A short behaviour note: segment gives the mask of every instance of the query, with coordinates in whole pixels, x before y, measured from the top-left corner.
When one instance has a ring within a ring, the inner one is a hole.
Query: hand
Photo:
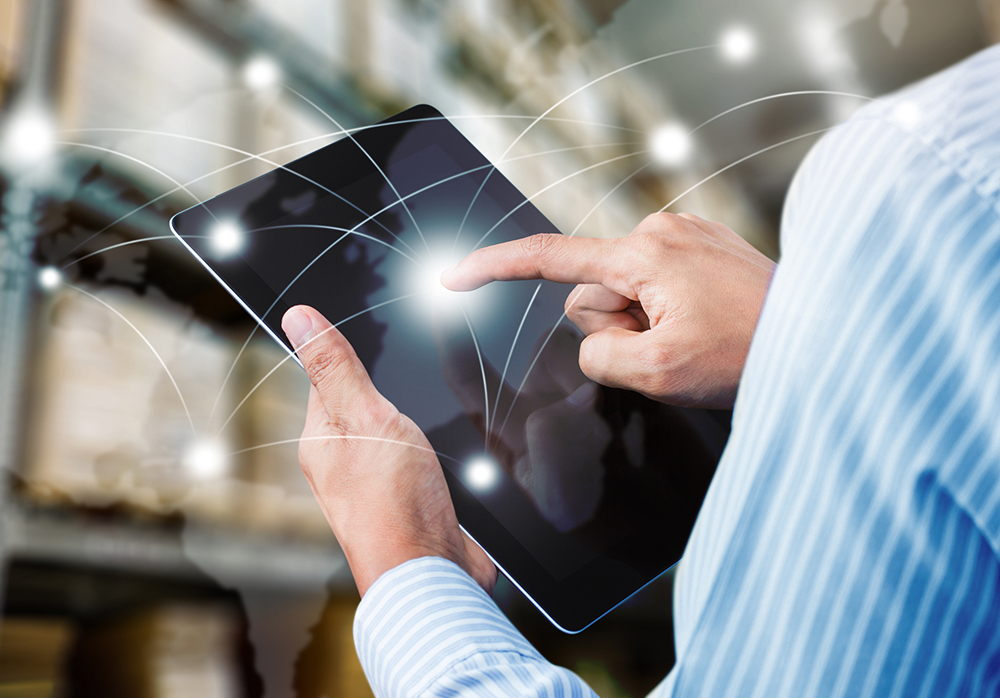
[[[579,361],[584,374],[603,385],[633,390],[660,401],[683,406],[731,408],[758,318],[776,265],[728,228],[692,215],[655,214],[646,218],[628,238],[601,240],[544,234],[476,250],[441,277],[443,285],[455,291],[472,290],[495,280],[539,279],[578,284],[566,300],[567,315],[587,336],[581,345]]]
[[[347,340],[318,311],[299,305],[287,311],[281,324],[312,381],[306,422],[299,448],[300,464],[333,531],[341,545],[362,597],[381,574],[408,560],[425,556],[439,556],[456,562],[491,594],[498,572],[484,552],[461,532],[437,455],[420,429],[377,391]]]

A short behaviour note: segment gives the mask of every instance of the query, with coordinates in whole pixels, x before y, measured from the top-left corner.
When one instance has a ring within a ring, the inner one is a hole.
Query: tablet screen
[[[379,390],[426,433],[444,468],[461,523],[517,585],[564,629],[579,629],[675,562],[680,556],[727,434],[726,422],[709,413],[667,407],[626,391],[605,389],[588,382],[578,367],[579,335],[563,314],[570,286],[534,281],[496,283],[469,293],[451,293],[438,284],[440,273],[476,248],[557,229],[438,112],[423,105],[354,134],[178,215],[171,225],[183,241],[271,333],[290,350],[279,323],[285,309],[307,303],[323,313],[351,342]]]

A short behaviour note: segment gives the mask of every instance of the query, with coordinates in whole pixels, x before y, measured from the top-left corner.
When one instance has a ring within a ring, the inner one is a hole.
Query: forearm
[[[357,612],[354,629],[357,652],[377,697],[415,696],[595,696],[587,685],[570,671],[550,664],[524,639],[478,584],[455,564],[439,558],[423,558],[405,563],[382,576],[368,591]]]

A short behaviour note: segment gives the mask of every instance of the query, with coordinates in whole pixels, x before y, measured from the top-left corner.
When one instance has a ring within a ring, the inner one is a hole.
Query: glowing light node
[[[51,291],[59,287],[63,280],[62,273],[55,267],[51,266],[47,266],[39,270],[38,275],[38,281],[41,287],[46,290]]]
[[[893,118],[898,124],[907,129],[911,130],[918,126],[922,118],[920,107],[915,103],[911,101],[904,101],[897,105],[893,111]]]
[[[692,137],[688,131],[682,124],[672,123],[664,126],[653,133],[651,141],[651,149],[654,159],[663,166],[676,167],[685,163],[689,160],[693,147]]]
[[[246,85],[253,90],[263,90],[273,86],[278,83],[281,77],[281,69],[273,59],[265,56],[257,56],[248,61],[243,67],[242,76]]]
[[[465,467],[463,473],[463,478],[467,486],[472,490],[478,492],[483,492],[491,490],[499,481],[499,467],[495,462],[486,457],[478,457],[468,462]]]
[[[439,266],[435,265],[431,266],[425,281],[425,285],[428,292],[438,298],[446,298],[451,296],[455,293],[444,286],[441,282],[441,277],[443,273],[454,265],[448,264]]]
[[[243,232],[238,225],[230,221],[223,221],[217,223],[212,230],[210,238],[212,246],[218,255],[228,256],[239,251],[243,244]]]
[[[756,39],[752,32],[744,27],[732,27],[723,34],[721,42],[721,48],[723,56],[732,63],[745,63],[755,56],[757,46]]]
[[[426,302],[436,308],[459,307],[459,301],[463,294],[451,291],[441,283],[441,274],[453,266],[460,260],[460,256],[448,254],[435,256],[421,264],[420,269],[415,280],[416,289]]]
[[[39,110],[22,111],[13,115],[4,135],[3,148],[4,154],[10,161],[20,165],[35,163],[51,155],[55,148],[55,132],[50,118]]]
[[[228,469],[228,459],[225,452],[220,443],[212,441],[199,441],[194,444],[184,456],[183,465],[187,472],[195,478],[204,480],[216,478],[225,474]]]

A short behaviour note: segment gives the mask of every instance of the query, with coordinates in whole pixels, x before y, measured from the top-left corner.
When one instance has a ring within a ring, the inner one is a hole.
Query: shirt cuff
[[[437,557],[426,557],[408,561],[385,573],[371,586],[359,606],[354,621],[354,638],[359,658],[376,696],[424,696],[430,687],[458,665],[478,655],[502,655],[517,662],[548,664],[514,627],[480,586],[455,563]]]

